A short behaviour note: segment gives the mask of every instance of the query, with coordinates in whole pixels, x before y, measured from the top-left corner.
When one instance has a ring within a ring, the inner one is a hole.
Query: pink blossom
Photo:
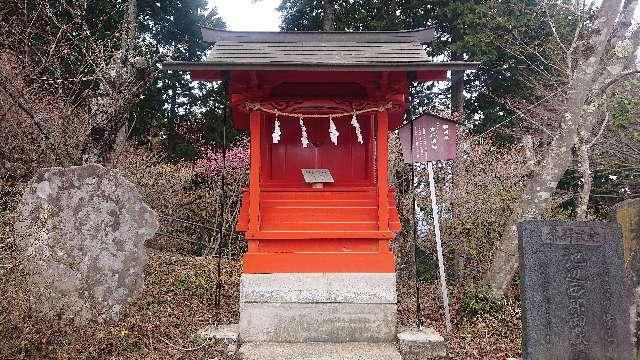
[[[249,163],[249,145],[247,139],[242,139],[227,149],[225,160],[225,175],[227,183],[233,186],[241,186],[245,184],[247,178]],[[219,149],[206,148],[208,149],[201,149],[204,156],[203,158],[196,160],[196,171],[199,173],[208,177],[216,178],[220,176],[220,172],[222,165],[222,151]]]

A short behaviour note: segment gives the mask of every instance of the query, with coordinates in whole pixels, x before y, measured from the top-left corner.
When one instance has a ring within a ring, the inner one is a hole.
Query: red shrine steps
[[[400,225],[392,192],[388,195],[390,212],[390,231],[378,230],[378,201],[376,187],[343,189],[262,189],[260,196],[260,231],[246,234],[250,250],[245,254],[240,292],[240,339],[249,342],[283,342],[292,343],[315,342],[391,342],[395,340],[396,309],[395,264],[393,255],[389,249],[390,232],[400,230]],[[245,191],[237,231],[248,231],[248,192]]]
[[[394,256],[389,250],[389,241],[391,233],[401,229],[392,190],[388,195],[390,212],[389,231],[379,231],[377,219],[377,194],[374,188],[363,188],[359,190],[342,191],[338,190],[316,189],[262,190],[260,200],[260,231],[246,234],[250,249],[244,258],[243,273],[258,273],[357,272],[366,273],[383,272],[394,272]],[[237,227],[237,231],[248,231],[248,191],[243,193],[243,205],[240,212]]]

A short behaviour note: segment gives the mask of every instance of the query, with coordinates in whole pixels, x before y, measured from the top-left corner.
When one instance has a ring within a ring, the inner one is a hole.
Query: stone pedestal
[[[398,352],[394,343],[361,343],[357,342],[345,343],[322,343],[317,342],[313,343],[251,343],[243,344],[240,350],[241,355],[244,360],[402,360],[401,356]]]
[[[241,275],[240,300],[240,338],[242,342],[265,342],[288,343],[319,342],[328,343],[366,342],[394,342],[396,331],[396,298],[395,273],[279,273],[277,274],[245,274]]]
[[[405,360],[413,360],[428,359],[446,356],[446,345],[443,337],[433,328],[424,328],[420,329],[405,329],[398,334],[398,345],[400,352]]]
[[[241,275],[240,298],[240,325],[210,327],[199,332],[200,337],[240,341],[239,352],[244,360],[399,360],[436,358],[446,356],[446,346],[442,337],[433,329],[409,330],[398,333],[396,342],[396,296],[395,273],[281,273],[277,274],[245,274]]]

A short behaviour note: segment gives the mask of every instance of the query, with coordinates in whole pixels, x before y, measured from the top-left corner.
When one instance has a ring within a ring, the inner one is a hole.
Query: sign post
[[[427,163],[434,229],[439,269],[439,274],[445,317],[446,331],[451,331],[451,324],[448,294],[439,222],[439,213],[436,198],[435,184],[433,166],[433,161],[442,160],[449,160],[455,158],[456,136],[456,125],[454,121],[429,114],[425,114],[413,120],[399,129],[399,134],[402,146],[404,161],[414,166],[415,163]]]
[[[429,186],[430,186],[431,200],[435,236],[436,240],[438,262],[439,266],[439,274],[444,307],[446,328],[448,332],[451,330],[452,324],[451,326],[448,295],[445,272],[441,238],[440,232],[438,207],[436,201],[436,197],[434,175],[432,162],[428,162]]]

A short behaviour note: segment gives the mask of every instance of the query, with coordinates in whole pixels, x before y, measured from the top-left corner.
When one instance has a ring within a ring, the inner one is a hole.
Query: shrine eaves
[[[232,117],[235,127],[239,129],[248,129],[249,122],[247,104],[256,100],[292,98],[319,99],[367,99],[372,107],[391,102],[393,106],[389,110],[389,128],[396,129],[404,119],[408,82],[447,81],[447,71],[475,69],[479,63],[467,62],[431,62],[423,46],[433,40],[434,28],[405,31],[341,32],[237,32],[202,28],[203,41],[213,45],[205,61],[192,62],[172,61],[163,63],[163,69],[189,71],[192,80],[217,81],[228,80]],[[322,84],[311,88],[309,84]],[[307,108],[312,105],[307,100]]]

